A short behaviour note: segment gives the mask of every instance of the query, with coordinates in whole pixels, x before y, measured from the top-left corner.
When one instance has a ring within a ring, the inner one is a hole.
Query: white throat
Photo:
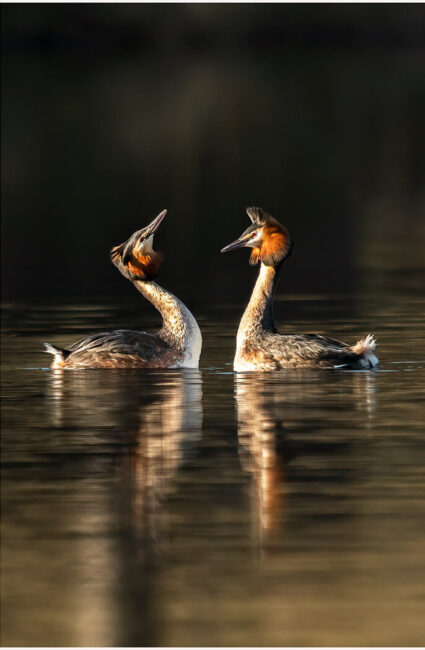
[[[174,298],[179,308],[179,316],[175,318],[172,315],[173,327],[173,332],[180,332],[179,338],[182,343],[184,357],[183,362],[177,367],[190,368],[198,368],[202,345],[202,337],[200,329],[196,320],[188,308],[178,298]]]
[[[265,331],[271,331],[271,327],[273,323],[272,309],[273,289],[276,277],[276,271],[274,267],[265,265],[261,263],[260,270],[248,304],[242,317],[238,330],[236,344],[236,351],[234,361],[234,369],[238,371],[251,370],[256,369],[245,353],[245,344],[249,341],[263,335]]]
[[[261,321],[265,308],[273,287],[273,279],[275,275],[275,271],[273,267],[267,266],[261,263],[260,270],[253,290],[248,304],[243,315],[238,329],[237,338],[237,347],[240,347],[246,339],[254,335],[261,328]]]

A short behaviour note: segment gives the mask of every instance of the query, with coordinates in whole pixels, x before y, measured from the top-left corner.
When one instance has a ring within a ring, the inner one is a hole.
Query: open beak
[[[221,253],[229,252],[230,251],[235,250],[246,245],[249,240],[251,239],[251,235],[247,235],[249,236],[242,237],[238,239],[221,249]]]

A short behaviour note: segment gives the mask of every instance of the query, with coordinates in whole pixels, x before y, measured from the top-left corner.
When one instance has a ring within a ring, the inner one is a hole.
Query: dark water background
[[[168,260],[162,277],[179,294],[191,299],[232,300],[247,284],[239,256],[218,257],[218,251],[246,227],[245,205],[260,205],[284,221],[297,245],[287,273],[289,292],[352,292],[373,281],[362,270],[385,273],[423,268],[425,148],[425,10],[423,5],[161,5],[35,5],[2,6],[2,216],[3,220],[2,267],[3,296],[13,299],[76,300],[133,295],[106,257],[108,250],[166,207],[170,213],[157,239]]]
[[[11,5],[2,7],[2,269],[3,294],[2,383],[2,642],[9,645],[423,645],[425,597],[424,402],[425,371],[424,10],[422,5],[194,5]],[[278,294],[277,317],[281,332],[319,332],[351,342],[371,331],[378,337],[381,368],[375,372],[305,372],[234,374],[232,368],[236,329],[253,280],[244,251],[220,257],[218,250],[245,229],[244,205],[261,204],[287,225],[297,244],[285,268]],[[158,316],[108,261],[107,251],[166,206],[170,212],[157,238],[168,259],[160,281],[185,301],[198,318],[205,339],[199,371],[50,371],[40,345],[44,339],[64,347],[87,334],[120,327],[156,329]]]

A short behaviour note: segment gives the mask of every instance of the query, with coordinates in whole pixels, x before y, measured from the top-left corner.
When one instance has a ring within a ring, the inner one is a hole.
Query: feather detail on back
[[[105,332],[77,341],[69,350],[63,350],[47,343],[44,344],[47,352],[54,355],[53,368],[73,368],[146,367],[179,367],[183,356],[182,352],[174,349],[157,335],[144,332],[125,330],[117,330],[112,332]]]

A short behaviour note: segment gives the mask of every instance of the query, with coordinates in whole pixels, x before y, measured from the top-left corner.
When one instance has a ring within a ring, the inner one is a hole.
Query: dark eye
[[[255,237],[257,234],[257,232],[253,232],[252,235],[252,237]]]

